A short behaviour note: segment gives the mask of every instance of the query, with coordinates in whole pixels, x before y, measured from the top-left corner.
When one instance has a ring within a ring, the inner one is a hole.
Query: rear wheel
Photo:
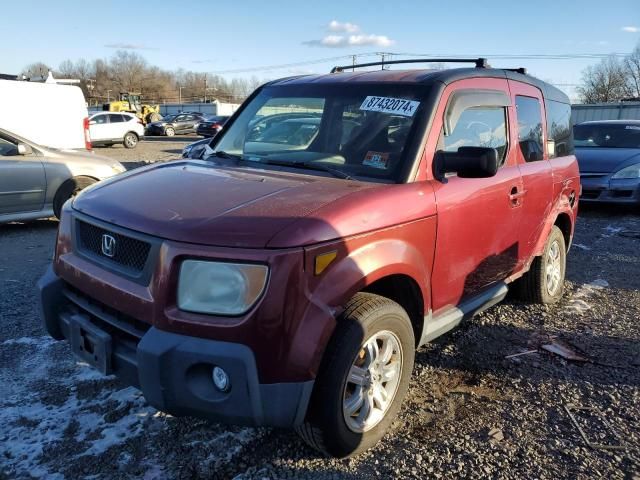
[[[175,130],[171,127],[167,127],[165,131],[165,135],[171,137],[175,135]]]
[[[125,134],[123,141],[124,147],[129,149],[134,148],[136,147],[138,142],[138,135],[132,132],[129,132]]]
[[[367,293],[358,293],[347,304],[325,353],[320,371],[318,375],[305,423],[297,429],[298,433],[310,446],[327,454],[338,457],[347,457],[364,451],[376,444],[385,433],[399,410],[408,386],[413,366],[415,351],[414,333],[408,315],[400,305],[387,298]]]
[[[530,269],[519,281],[519,294],[523,300],[535,303],[550,304],[557,302],[562,296],[564,285],[566,266],[566,247],[563,233],[557,226],[553,226],[548,238],[542,255],[534,259]]]
[[[80,191],[96,182],[95,179],[88,177],[75,177],[64,182],[58,189],[54,197],[53,206],[54,215],[60,220],[61,211],[64,204],[67,200],[77,195]]]

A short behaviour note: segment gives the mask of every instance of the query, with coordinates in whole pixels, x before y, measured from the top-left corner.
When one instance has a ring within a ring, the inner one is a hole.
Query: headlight
[[[182,151],[182,157],[186,158],[187,157],[188,157],[193,147],[193,145],[188,145],[184,147]]]
[[[634,164],[624,168],[615,173],[611,178],[614,179],[631,179],[640,178],[640,163]]]
[[[191,260],[185,260],[181,266],[178,287],[178,306],[181,310],[198,313],[226,315],[240,315],[249,310],[259,298],[264,290],[268,274],[268,267],[263,265],[227,263]]]

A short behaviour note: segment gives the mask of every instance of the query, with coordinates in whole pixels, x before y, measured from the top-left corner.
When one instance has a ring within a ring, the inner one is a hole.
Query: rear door
[[[497,79],[471,79],[456,82],[445,89],[434,123],[434,134],[439,131],[436,150],[454,151],[463,146],[493,147],[497,150],[502,163],[496,175],[489,178],[461,178],[455,175],[434,182],[438,214],[436,249],[432,278],[432,308],[435,313],[447,307],[458,305],[462,300],[480,292],[485,288],[508,277],[516,266],[519,249],[519,237],[520,205],[512,200],[511,193],[523,188],[513,142],[509,142],[508,123],[510,104],[507,80]],[[462,102],[466,107],[447,136],[444,131],[444,118],[454,118],[452,103],[456,95],[466,91],[473,93]],[[491,105],[482,104],[488,96],[503,100]]]
[[[29,155],[18,155],[17,142],[12,139],[0,137],[0,215],[15,213],[37,211],[43,208],[46,186],[46,179],[43,165],[36,153]]]
[[[511,130],[512,137],[519,139],[516,151],[517,163],[522,177],[523,185],[522,190],[518,193],[522,211],[522,220],[520,224],[519,239],[520,248],[519,257],[520,266],[524,265],[531,257],[552,207],[553,189],[552,167],[547,157],[547,153],[545,148],[546,128],[544,105],[542,93],[537,87],[515,81],[509,80],[509,85],[512,101],[516,108],[512,111]]]
[[[109,114],[109,131],[112,139],[122,139],[124,136],[126,128],[126,121],[127,117],[121,114]]]

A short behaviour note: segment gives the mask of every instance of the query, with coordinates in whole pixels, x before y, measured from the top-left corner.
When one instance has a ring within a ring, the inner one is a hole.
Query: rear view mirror
[[[499,157],[496,148],[478,147],[460,147],[457,152],[450,152],[438,151],[436,158],[436,171],[439,178],[443,178],[447,173],[456,173],[458,177],[465,178],[485,178],[495,176],[499,167]]]
[[[33,152],[32,147],[28,145],[23,143],[20,143],[17,145],[18,155],[24,155],[22,156],[31,155]]]

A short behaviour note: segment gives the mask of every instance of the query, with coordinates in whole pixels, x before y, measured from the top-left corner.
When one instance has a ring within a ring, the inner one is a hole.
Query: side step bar
[[[454,328],[463,321],[487,309],[503,300],[506,297],[508,290],[506,283],[500,282],[481,293],[435,316],[430,312],[425,316],[423,332],[420,341],[420,345],[424,345]]]

